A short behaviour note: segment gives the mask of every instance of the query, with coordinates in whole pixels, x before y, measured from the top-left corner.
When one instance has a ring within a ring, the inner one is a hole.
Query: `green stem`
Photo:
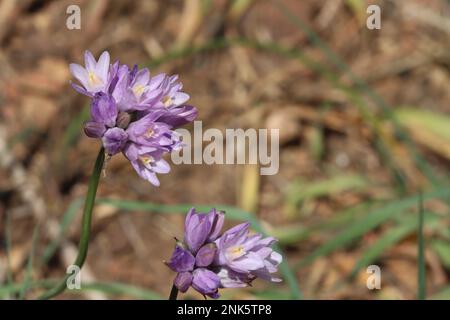
[[[177,300],[178,290],[176,286],[174,285],[173,285],[170,293],[169,300]]]
[[[99,152],[89,182],[88,190],[86,198],[82,221],[82,228],[81,237],[79,243],[79,250],[74,265],[77,266],[81,269],[86,259],[88,250],[89,240],[93,209],[95,202],[96,194],[105,158],[104,148],[102,147]],[[40,300],[46,300],[52,298],[65,291],[67,287],[67,281],[72,274],[67,274],[64,278],[58,285],[42,294],[42,295],[37,298]]]

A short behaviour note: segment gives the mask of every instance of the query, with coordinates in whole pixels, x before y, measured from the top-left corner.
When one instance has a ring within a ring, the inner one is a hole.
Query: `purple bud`
[[[211,230],[207,240],[212,242],[213,241],[217,239],[220,233],[223,226],[225,217],[225,213],[222,211],[217,211],[216,209],[212,209],[207,215],[209,220],[210,220],[211,226]]]
[[[126,129],[130,123],[131,121],[131,114],[130,114],[126,112],[120,111],[118,115],[116,123],[119,128]]]
[[[179,291],[183,293],[187,291],[190,286],[192,282],[193,276],[191,272],[182,272],[178,273],[174,281],[175,286],[179,289]]]
[[[97,122],[102,123],[109,127],[114,127],[116,122],[118,111],[113,97],[99,91],[94,97],[91,106],[91,117],[93,121]]]
[[[108,154],[111,155],[117,154],[119,152],[123,149],[127,141],[128,135],[123,129],[115,127],[114,128],[108,129],[105,133],[102,139],[103,144]]]
[[[104,124],[93,121],[89,121],[84,123],[84,131],[87,136],[93,138],[101,138],[105,132],[106,130],[106,128]]]
[[[165,263],[174,271],[177,272],[181,272],[192,271],[194,267],[195,261],[195,259],[193,255],[188,251],[182,248],[181,246],[177,245],[175,249],[169,262]]]
[[[215,256],[216,251],[216,247],[217,248],[215,243],[209,243],[200,248],[196,256],[196,266],[201,267],[206,267],[210,265],[213,261]]]
[[[218,290],[220,283],[220,279],[218,275],[211,271],[204,268],[199,268],[194,271],[193,274],[192,286],[199,292],[204,295],[207,295],[213,298],[218,298]]]
[[[189,213],[186,219],[185,224],[185,234],[184,239],[187,245],[191,252],[196,253],[199,248],[204,244],[210,232],[211,228],[211,224],[207,216],[203,214],[194,214],[195,210]]]

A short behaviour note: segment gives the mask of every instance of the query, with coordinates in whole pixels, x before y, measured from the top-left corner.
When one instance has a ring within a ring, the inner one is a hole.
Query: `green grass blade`
[[[350,68],[331,48],[321,37],[304,23],[301,18],[297,16],[280,0],[271,0],[274,5],[287,19],[309,38],[312,44],[321,50],[327,58],[330,61],[344,74],[348,74],[350,78],[354,83],[359,91],[364,92],[381,110],[386,118],[390,120],[394,125],[398,138],[404,142],[409,151],[414,157],[415,164],[425,175],[432,183],[434,187],[439,186],[439,182],[436,177],[431,167],[418,151],[415,145],[409,137],[399,125],[398,122],[393,114],[392,109],[387,104],[382,97],[375,92],[368,84],[353,73]],[[381,148],[382,156],[389,156],[389,162],[393,161],[388,154],[384,154],[387,148],[378,136],[377,144],[381,144]],[[402,179],[402,176],[397,176],[397,179]],[[399,174],[394,172],[395,176]]]
[[[369,231],[386,221],[399,215],[416,204],[420,195],[415,195],[399,201],[392,202],[385,206],[372,211],[362,218],[358,220],[341,233],[332,239],[331,239],[296,264],[295,267],[300,268],[309,264],[319,257],[330,253],[338,249],[346,246]],[[446,197],[450,196],[450,188],[446,188],[431,192],[424,195],[425,199],[437,197]]]
[[[313,235],[320,233],[327,233],[333,230],[342,229],[350,223],[354,221],[367,211],[374,207],[378,201],[373,200],[371,201],[367,201],[353,207],[336,212],[332,217],[326,219],[326,221],[306,226],[303,224],[290,224],[285,226],[275,227],[271,230],[271,235],[278,239],[280,245],[293,245],[308,238]]]
[[[13,276],[11,266],[11,257],[12,237],[11,232],[12,228],[11,223],[11,214],[8,210],[6,213],[5,230],[5,244],[6,248],[7,270],[6,275],[7,273],[7,284],[10,285],[13,283]]]
[[[390,247],[397,243],[404,238],[409,234],[414,231],[418,224],[413,222],[402,225],[396,227],[391,229],[378,239],[375,243],[365,250],[362,257],[356,263],[354,268],[351,273],[350,278],[354,278],[361,269],[371,264],[383,253]]]
[[[59,246],[62,240],[64,235],[68,229],[71,223],[74,219],[78,211],[81,207],[83,203],[82,199],[77,199],[71,203],[66,211],[63,216],[60,223],[60,228],[58,237],[52,240],[47,246],[44,251],[40,260],[41,264],[47,264],[50,259],[52,258]]]
[[[20,292],[19,297],[20,301],[24,299],[28,290],[29,289],[32,278],[33,267],[33,263],[34,259],[36,246],[38,238],[39,232],[39,223],[34,229],[32,238],[32,242],[30,251],[27,262],[27,266],[24,280]]]
[[[450,286],[448,286],[446,287],[437,293],[431,296],[429,299],[434,300],[450,300]]]
[[[154,300],[163,299],[160,295],[153,291],[143,288],[127,284],[116,282],[94,282],[90,283],[82,283],[80,290],[67,290],[66,293],[75,294],[79,294],[88,291],[98,291],[113,297],[118,296],[126,296],[141,299]],[[51,279],[47,279],[45,280],[36,281],[30,283],[30,288],[34,289],[38,289],[42,288],[46,289],[54,287],[61,280]],[[0,298],[6,297],[21,291],[22,284],[12,284],[1,288],[0,289]]]
[[[354,278],[360,269],[371,264],[382,254],[390,247],[402,240],[416,230],[418,226],[418,222],[416,217],[412,217],[399,222],[400,224],[390,229],[384,234],[374,243],[368,248],[364,251],[362,256],[355,265],[355,266],[349,278]],[[438,222],[438,218],[430,213],[425,220],[425,224]]]
[[[137,299],[154,300],[159,300],[163,299],[160,295],[150,290],[126,284],[115,282],[94,282],[96,283],[82,284],[82,290],[89,291],[99,291],[112,296],[124,295],[137,298]]]
[[[68,152],[71,147],[76,143],[80,136],[82,132],[79,128],[83,128],[83,123],[89,119],[89,114],[90,110],[89,106],[84,106],[80,111],[71,121],[64,132],[62,146],[60,154],[59,165],[60,167],[64,165],[66,161]]]
[[[424,227],[424,220],[425,214],[423,206],[423,201],[421,194],[419,197],[419,212],[418,235],[418,300],[426,300],[426,278],[425,257],[425,242],[423,229]]]

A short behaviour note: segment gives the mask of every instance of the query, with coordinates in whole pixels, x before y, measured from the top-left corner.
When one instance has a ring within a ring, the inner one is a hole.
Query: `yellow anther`
[[[170,96],[165,96],[162,100],[163,103],[165,107],[169,107],[172,103],[172,100]]]
[[[149,156],[139,156],[140,161],[145,165],[149,165],[152,161],[153,163],[153,157]]]
[[[147,138],[151,138],[153,136],[154,132],[150,127],[146,132],[145,135]]]
[[[102,82],[93,71],[90,71],[88,74],[90,84],[93,85],[101,84]]]
[[[231,257],[232,259],[237,258],[241,256],[245,253],[244,247],[242,246],[236,246],[228,249],[228,253]]]
[[[145,88],[146,87],[140,84],[133,86],[133,91],[136,96],[140,96],[144,92]]]

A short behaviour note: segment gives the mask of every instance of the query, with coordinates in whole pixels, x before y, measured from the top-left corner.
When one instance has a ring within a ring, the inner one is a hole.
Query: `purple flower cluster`
[[[169,164],[162,158],[165,153],[169,153],[181,147],[181,142],[174,129],[192,121],[197,117],[197,109],[185,104],[189,98],[188,94],[182,92],[182,85],[178,80],[178,75],[170,76],[163,74],[152,76],[147,68],[139,70],[137,66],[130,68],[117,62],[110,64],[110,57],[108,52],[103,52],[97,62],[90,51],[85,51],[85,68],[77,64],[70,64],[70,71],[80,84],[71,83],[75,90],[91,98],[91,119],[85,123],[84,130],[87,136],[101,139],[108,156],[122,152],[140,176],[154,185],[159,187],[159,182],[156,173],[168,173],[170,169]]]
[[[278,282],[282,280],[271,275],[277,271],[282,259],[280,254],[272,250],[271,246],[276,240],[271,237],[264,238],[260,233],[250,234],[248,222],[240,224],[226,231],[220,235],[224,222],[224,212],[213,209],[208,213],[197,213],[193,207],[186,216],[184,242],[178,241],[171,258],[166,264],[174,271],[178,273],[173,284],[182,292],[186,292],[190,286],[205,296],[219,298],[218,288],[230,288],[245,287],[258,277],[269,281]]]

